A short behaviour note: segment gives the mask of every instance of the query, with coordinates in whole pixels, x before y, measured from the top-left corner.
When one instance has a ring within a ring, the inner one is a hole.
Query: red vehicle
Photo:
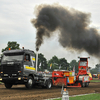
[[[90,80],[88,73],[87,74],[88,68],[88,58],[80,58],[79,62],[78,69],[79,72],[76,74],[75,75],[75,70],[71,71],[63,70],[54,70],[52,73],[52,81],[54,86],[59,85],[63,85],[67,87],[85,87],[86,86],[87,88],[88,84],[89,86]]]

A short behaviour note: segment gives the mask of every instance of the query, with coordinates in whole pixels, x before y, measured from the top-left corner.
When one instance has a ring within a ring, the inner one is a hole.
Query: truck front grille
[[[10,66],[6,65],[3,65],[1,68],[1,72],[2,70],[3,74],[9,74],[7,75],[12,76],[12,74],[18,74],[19,69],[20,71],[20,66],[16,65],[8,65]]]

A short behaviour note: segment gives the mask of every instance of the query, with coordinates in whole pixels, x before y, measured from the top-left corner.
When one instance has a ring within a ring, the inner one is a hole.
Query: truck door
[[[35,69],[32,62],[30,54],[25,54],[24,57],[24,70],[26,73],[30,72],[28,73],[35,71]]]
[[[33,56],[31,56],[32,67],[35,68],[36,68],[35,63],[35,57]]]

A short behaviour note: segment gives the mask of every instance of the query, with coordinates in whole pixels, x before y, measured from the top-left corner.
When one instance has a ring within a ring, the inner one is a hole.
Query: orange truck
[[[80,58],[79,56],[80,61],[79,59],[78,69],[78,73],[76,74],[75,75],[75,70],[71,71],[65,70],[54,70],[52,73],[52,84],[55,86],[60,85],[64,85],[66,87],[85,87],[89,86],[90,81],[90,77],[88,73],[88,58],[90,57],[86,58]]]

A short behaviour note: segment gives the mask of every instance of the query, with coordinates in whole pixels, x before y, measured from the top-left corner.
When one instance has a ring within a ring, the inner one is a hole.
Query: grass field
[[[92,80],[89,82],[100,82],[99,78],[98,80]]]
[[[97,94],[92,94],[80,96],[73,97],[69,97],[69,100],[100,100],[100,94],[99,93]],[[52,99],[55,100],[63,100],[61,98],[59,99]]]

